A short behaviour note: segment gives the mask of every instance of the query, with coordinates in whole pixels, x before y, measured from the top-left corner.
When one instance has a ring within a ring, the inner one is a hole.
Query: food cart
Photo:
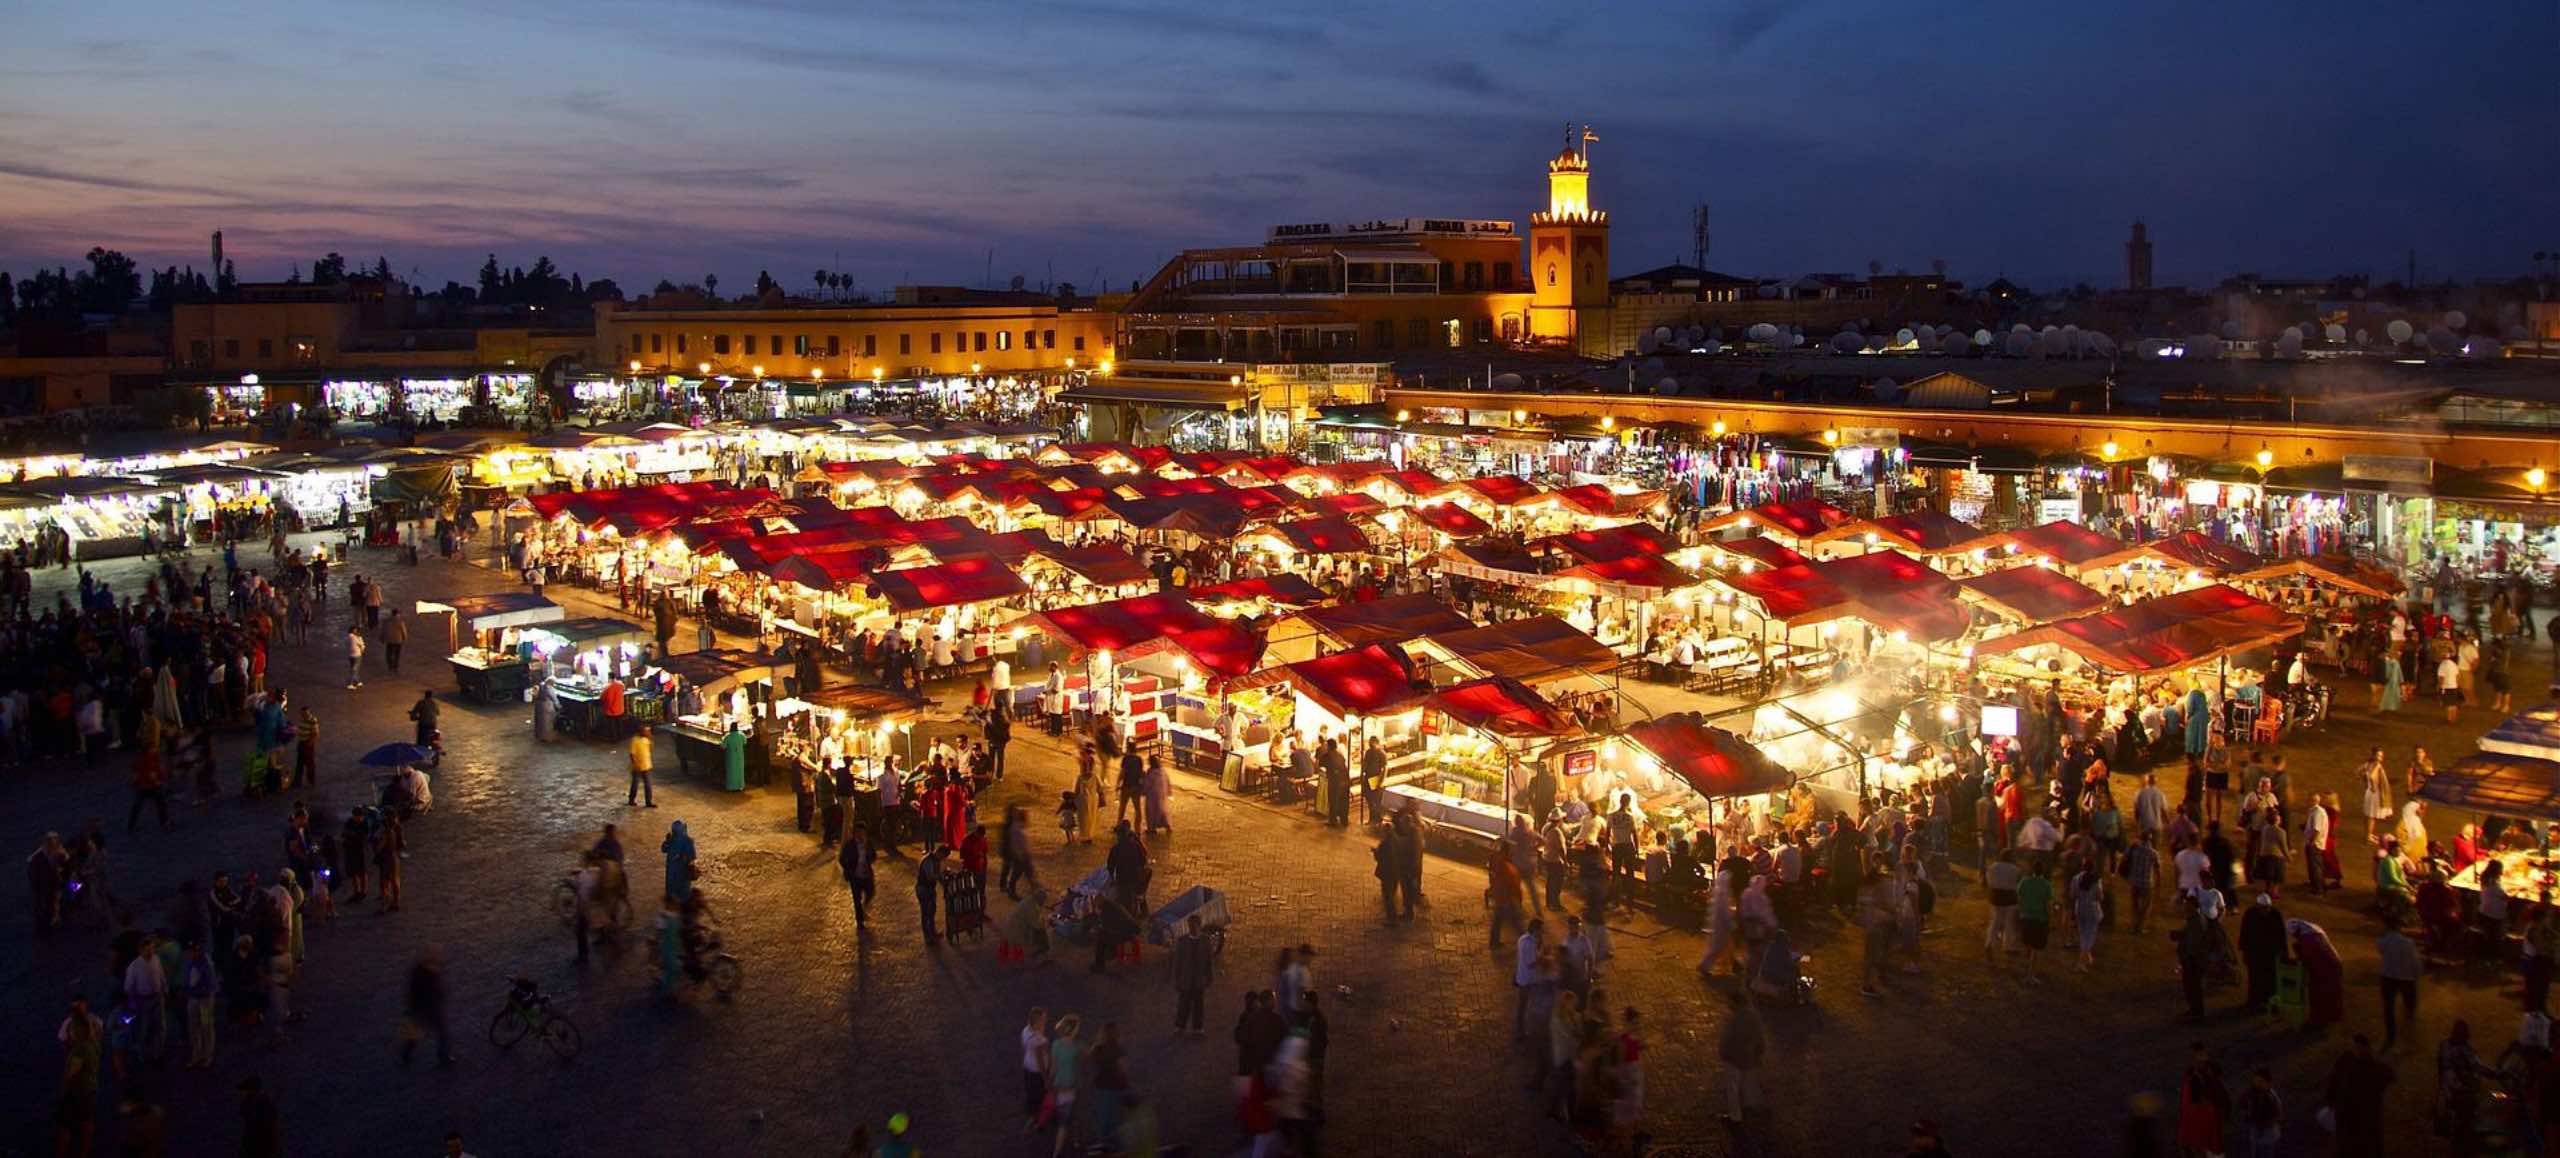
[[[1693,832],[1734,825],[1755,827],[1784,795],[1792,780],[1789,770],[1752,743],[1693,711],[1656,717],[1630,725],[1620,736],[1601,745],[1593,757],[1568,764],[1563,797],[1577,801],[1592,815],[1605,817],[1623,796],[1632,796],[1631,812],[1669,838],[1688,838]]]
[[[923,696],[876,686],[848,685],[828,688],[803,697],[781,699],[774,706],[778,727],[771,757],[775,765],[789,775],[847,773],[854,789],[851,807],[855,825],[878,832],[880,779],[889,769],[886,757],[897,756],[909,775],[913,774],[912,727],[923,718],[930,702]]]
[[[585,735],[594,733],[608,681],[620,680],[628,687],[642,673],[652,634],[648,627],[609,617],[581,617],[525,626],[519,630],[519,644],[534,684],[547,681],[557,709],[556,727],[572,735]]]
[[[448,658],[463,698],[489,704],[519,699],[532,682],[521,646],[521,628],[566,619],[566,610],[543,596],[529,592],[511,591],[437,601],[423,599],[416,604],[416,614],[449,613],[448,643],[453,649]],[[461,645],[464,631],[468,632],[468,643]]]
[[[656,669],[661,691],[678,709],[654,730],[674,745],[683,774],[712,782],[730,790],[763,786],[770,777],[773,718],[770,688],[772,678],[782,670],[771,655],[730,648],[716,648],[659,658]],[[728,781],[724,740],[733,722],[749,737],[743,782]]]
[[[2416,796],[2438,805],[2480,813],[2493,833],[2489,856],[2502,861],[2502,886],[2511,896],[2540,899],[2560,890],[2560,857],[2553,854],[2550,840],[2500,839],[2511,822],[2528,821],[2545,826],[2560,821],[2560,704],[2546,704],[2512,716],[2481,737],[2476,752],[2439,771],[2423,784]],[[2454,889],[2477,893],[2483,861],[2465,866],[2450,882]]]

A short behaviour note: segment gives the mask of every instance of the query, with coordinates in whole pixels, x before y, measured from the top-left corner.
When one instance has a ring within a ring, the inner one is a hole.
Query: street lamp
[[[2529,485],[2537,490],[2543,487],[2547,480],[2547,473],[2544,468],[2537,466],[2527,470],[2525,477]]]
[[[2262,470],[2271,466],[2275,456],[2272,450],[2262,444],[2262,448],[2257,452],[2255,457],[2257,464]]]
[[[711,368],[710,364],[706,361],[697,364],[697,369],[700,374],[707,376],[710,372]]]
[[[639,360],[635,359],[628,362],[628,368],[630,372],[636,374],[640,372],[642,368],[642,364]]]
[[[2117,456],[2119,449],[2119,444],[2111,439],[2102,443],[2101,450],[2101,457],[2110,461]]]

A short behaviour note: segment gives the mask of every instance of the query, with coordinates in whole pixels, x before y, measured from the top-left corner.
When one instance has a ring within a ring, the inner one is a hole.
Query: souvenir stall
[[[59,528],[68,536],[73,558],[92,559],[140,554],[148,537],[159,534],[178,489],[133,478],[105,475],[43,477],[0,484],[0,496],[26,502],[11,518],[22,537],[45,528]]]
[[[764,786],[770,777],[774,724],[772,678],[783,670],[770,655],[728,647],[659,657],[652,676],[659,703],[669,706],[663,723],[656,724],[655,732],[673,745],[683,774],[708,781],[732,791]],[[734,724],[748,739],[743,782],[727,779],[725,738]]]
[[[1629,808],[1639,822],[1667,838],[1689,838],[1702,831],[1759,831],[1773,811],[1783,815],[1791,776],[1787,768],[1741,737],[1708,723],[1700,713],[1683,711],[1630,724],[1618,737],[1565,761],[1560,800],[1567,801],[1568,823],[1595,827],[1627,794],[1634,798]],[[1729,847],[1730,841],[1719,838],[1718,848]]]
[[[1726,512],[1701,521],[1695,529],[1702,535],[1713,535],[1729,528],[1739,528],[1747,532],[1765,535],[1800,551],[1815,537],[1832,528],[1851,522],[1855,517],[1844,509],[1816,499],[1766,502],[1760,505]]]
[[[931,703],[924,697],[877,686],[845,685],[825,689],[803,697],[782,699],[773,707],[779,724],[770,759],[787,774],[849,772],[854,789],[851,824],[876,831],[881,814],[879,790],[891,756],[911,773],[915,766],[912,733],[914,726],[925,719]]]
[[[1234,775],[1240,790],[1268,763],[1267,743],[1272,723],[1265,697],[1228,695],[1230,683],[1261,666],[1262,637],[1198,610],[1179,594],[1167,592],[1038,611],[1011,625],[1008,635],[1036,635],[1056,649],[1047,653],[1060,668],[1064,709],[1079,720],[1089,720],[1097,711],[1109,714],[1125,739],[1142,744],[1166,741],[1178,768],[1210,775]],[[1014,683],[1024,691],[1044,686],[1046,673],[1023,672]],[[1096,686],[1110,691],[1097,703]]]
[[[1587,756],[1589,743],[1576,744],[1586,731],[1574,717],[1522,682],[1500,677],[1483,677],[1446,687],[1424,696],[1419,711],[1420,750],[1390,761],[1384,784],[1388,812],[1410,807],[1443,834],[1462,834],[1480,847],[1493,846],[1507,834],[1520,790],[1544,764],[1562,768],[1574,762],[1577,746]]]
[[[599,721],[607,683],[618,680],[626,686],[625,712],[641,719],[630,704],[641,696],[630,691],[648,665],[651,632],[641,625],[614,618],[581,617],[528,625],[519,629],[518,640],[525,661],[530,665],[527,678],[539,689],[546,681],[557,711],[554,726],[564,733],[583,737],[596,731]]]
[[[1022,566],[1022,577],[1031,590],[1028,597],[1035,605],[1050,606],[1136,595],[1154,579],[1147,567],[1123,548],[1109,543],[1072,547],[1050,544],[1032,548]]]
[[[239,529],[260,526],[276,509],[275,497],[284,477],[269,472],[231,464],[207,463],[153,472],[152,482],[175,489],[169,500],[178,504],[189,542],[217,542],[216,526],[237,534]]]
[[[988,556],[969,556],[938,565],[874,572],[864,595],[884,606],[889,616],[901,624],[915,624],[920,645],[942,650],[940,641],[949,641],[949,652],[960,669],[988,663],[1015,653],[1019,638],[996,630],[997,625],[1013,618],[996,605],[1019,602],[1029,591],[1016,574]]]
[[[415,605],[416,614],[448,613],[448,645],[452,650],[448,658],[462,696],[474,702],[497,703],[519,700],[531,682],[522,642],[522,628],[565,620],[566,610],[535,592],[506,591],[439,601],[421,600]]]

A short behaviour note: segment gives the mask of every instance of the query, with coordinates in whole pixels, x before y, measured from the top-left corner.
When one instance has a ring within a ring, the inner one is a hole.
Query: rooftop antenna
[[[1701,201],[1693,210],[1693,244],[1694,258],[1693,265],[1702,270],[1710,249],[1710,203]]]

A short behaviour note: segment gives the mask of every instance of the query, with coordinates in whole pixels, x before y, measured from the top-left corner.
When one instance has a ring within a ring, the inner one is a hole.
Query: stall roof
[[[2500,723],[2477,741],[2480,750],[2492,753],[2560,761],[2560,704],[2545,704],[2515,715]]]
[[[1491,531],[1491,525],[1459,504],[1443,502],[1426,504],[1408,508],[1412,516],[1434,529],[1457,538],[1471,538]]]
[[[1370,643],[1390,643],[1421,636],[1468,629],[1476,625],[1429,594],[1417,593],[1309,609],[1288,615],[1273,625],[1275,637],[1283,635],[1284,627],[1295,625],[1295,634],[1321,635],[1340,648],[1355,649]]]
[[[1542,738],[1572,734],[1581,730],[1574,718],[1519,681],[1496,675],[1460,683],[1427,695],[1426,704],[1469,727],[1509,738]]]
[[[149,472],[150,477],[164,486],[189,486],[202,484],[233,485],[249,482],[274,479],[280,476],[274,472],[235,465],[207,463]]]
[[[929,540],[920,544],[938,561],[946,561],[968,555],[988,555],[1011,567],[1016,567],[1035,555],[1050,555],[1062,549],[1043,532],[1035,530],[998,533],[980,532],[961,537]]]
[[[1084,487],[1068,490],[1043,490],[1024,492],[1016,499],[1005,504],[1009,508],[1018,509],[1026,507],[1055,519],[1069,519],[1101,505],[1111,496],[1100,488]]]
[[[1219,493],[1234,490],[1230,484],[1218,478],[1207,476],[1193,476],[1184,478],[1134,477],[1119,483],[1119,490],[1134,498],[1168,498],[1182,495]]]
[[[1808,564],[1812,561],[1809,557],[1761,533],[1730,540],[1710,540],[1707,544],[1710,548],[1742,557],[1767,567],[1777,568]]]
[[[1230,462],[1219,471],[1223,475],[1231,474],[1248,476],[1262,483],[1278,483],[1303,464],[1293,455],[1275,454],[1250,457]]]
[[[762,563],[761,571],[776,582],[792,583],[818,591],[838,591],[868,583],[872,580],[878,556],[868,549],[845,549],[789,553]]]
[[[1415,689],[1405,660],[1392,649],[1373,644],[1271,668],[1243,677],[1239,686],[1250,687],[1285,682],[1338,717],[1369,716],[1401,710],[1424,698],[1425,693]]]
[[[1514,475],[1488,475],[1459,480],[1457,486],[1495,505],[1515,505],[1538,496],[1542,492],[1534,485]]]
[[[1219,621],[1206,626],[1170,631],[1165,639],[1211,677],[1230,680],[1241,678],[1259,669],[1266,644],[1264,637],[1231,623]]]
[[[2020,557],[2045,557],[2073,569],[2097,565],[2140,551],[2113,537],[2067,521],[2056,521],[2009,533],[2006,538]]]
[[[902,481],[926,473],[925,468],[909,465],[893,459],[876,459],[872,460],[823,462],[813,468],[821,478],[841,485],[857,479],[867,479],[876,483],[884,483]]]
[[[1454,484],[1427,470],[1416,468],[1381,472],[1363,484],[1392,489],[1414,499],[1430,498],[1449,490]]]
[[[1350,491],[1337,494],[1316,497],[1305,500],[1305,506],[1319,513],[1346,518],[1371,516],[1388,509],[1386,504],[1369,493]]]
[[[1577,675],[1599,675],[1616,669],[1620,659],[1613,650],[1556,615],[1537,615],[1493,625],[1432,634],[1418,641],[1418,645],[1441,650],[1486,674],[1511,678],[1532,684]]]
[[[1681,778],[1702,796],[1711,799],[1754,795],[1783,789],[1791,782],[1789,772],[1750,743],[1728,731],[1708,725],[1698,712],[1664,715],[1627,726],[1624,737],[1658,761],[1667,770]]]
[[[880,598],[902,613],[932,608],[988,602],[1022,595],[1027,589],[1018,576],[993,559],[975,555],[937,565],[880,572],[872,576],[872,586]]]
[[[1213,585],[1191,588],[1185,594],[1195,602],[1237,601],[1259,599],[1282,605],[1308,606],[1326,601],[1328,596],[1305,579],[1290,572],[1240,579]]]
[[[768,679],[778,670],[772,657],[763,653],[731,648],[713,648],[660,657],[654,666],[690,685],[706,696],[716,695],[740,683],[753,683]]]
[[[2347,557],[2334,555],[2292,557],[2271,562],[2232,577],[2239,581],[2266,581],[2295,577],[2307,578],[2317,584],[2332,586],[2360,595],[2385,599],[2395,598],[2406,588],[2399,577],[2386,570]]]
[[[2472,754],[2432,775],[2419,789],[2416,796],[2441,805],[2505,817],[2560,821],[2560,762],[2485,752]]]
[[[2022,565],[1958,581],[1958,586],[1970,596],[2015,619],[2031,623],[2040,623],[2088,613],[2106,605],[2110,598],[2053,568]]]
[[[1874,534],[1879,542],[1923,554],[1940,554],[1964,551],[1995,540],[2001,536],[1938,512],[1925,509],[1882,518],[1855,521],[1830,528],[1812,537],[1811,542],[1830,542]]]
[[[579,617],[526,626],[526,634],[540,634],[553,637],[572,650],[580,650],[626,642],[646,642],[652,637],[650,629],[639,624],[611,617]]]
[[[476,630],[492,630],[508,627],[556,621],[566,618],[565,609],[541,595],[525,591],[500,591],[486,594],[453,598],[442,601],[419,600],[415,609],[417,613],[452,612],[458,621]]]
[[[1556,572],[1557,578],[1582,580],[1606,587],[1673,590],[1692,586],[1700,582],[1699,577],[1675,565],[1658,555],[1638,554],[1600,561],[1587,562]]]
[[[1960,637],[1971,625],[1971,613],[1949,591],[1936,589],[1914,589],[1859,597],[1855,602],[1858,617],[1888,632],[1900,632],[1912,639],[1927,643],[1942,642]]]
[[[1393,468],[1385,462],[1373,460],[1363,460],[1317,464],[1303,464],[1285,474],[1283,481],[1293,481],[1299,478],[1312,478],[1339,488],[1351,488],[1374,476],[1389,473]]]
[[[2303,626],[2299,619],[2231,587],[2218,584],[2145,600],[2130,606],[2040,626],[1984,641],[1977,649],[1980,654],[1998,654],[2041,643],[2064,646],[2089,661],[2119,672],[2158,673],[2173,671],[2297,634]]]
[[[1336,554],[1374,551],[1374,545],[1363,531],[1341,516],[1324,516],[1270,524],[1257,530],[1255,535],[1268,534],[1278,535],[1294,551],[1310,554]]]
[[[1846,510],[1818,500],[1806,499],[1792,501],[1767,503],[1745,510],[1730,511],[1700,523],[1700,531],[1711,532],[1730,526],[1758,527],[1776,535],[1802,542],[1826,530],[1851,521],[1853,517]]]
[[[1490,571],[1538,574],[1542,572],[1542,561],[1517,548],[1494,540],[1479,538],[1454,542],[1440,552],[1438,557],[1444,570],[1467,568]]]
[[[799,697],[815,707],[844,712],[856,718],[876,718],[920,715],[930,704],[927,698],[873,685],[849,684],[826,688]]]
[[[1545,496],[1586,515],[1598,518],[1634,518],[1661,507],[1666,497],[1666,492],[1656,490],[1622,493],[1598,484],[1582,484],[1559,489]]]
[[[1054,562],[1094,585],[1106,587],[1145,581],[1152,576],[1147,567],[1122,547],[1107,542],[1077,547],[1065,547],[1052,544],[1037,548],[1035,554]]]
[[[1205,628],[1220,622],[1200,611],[1182,596],[1167,591],[1042,611],[1024,617],[1081,650],[1107,650],[1124,653],[1175,632]]]
[[[2143,545],[2149,553],[2175,565],[2186,567],[2219,578],[2232,577],[2259,570],[2266,564],[2260,556],[2192,529]]]
[[[1640,522],[1612,527],[1580,530],[1540,538],[1527,545],[1531,552],[1564,551],[1585,562],[1609,562],[1635,556],[1659,556],[1681,548],[1677,538],[1657,528]]]
[[[1249,515],[1274,517],[1283,512],[1310,508],[1306,497],[1283,485],[1274,483],[1233,489],[1224,495]]]

